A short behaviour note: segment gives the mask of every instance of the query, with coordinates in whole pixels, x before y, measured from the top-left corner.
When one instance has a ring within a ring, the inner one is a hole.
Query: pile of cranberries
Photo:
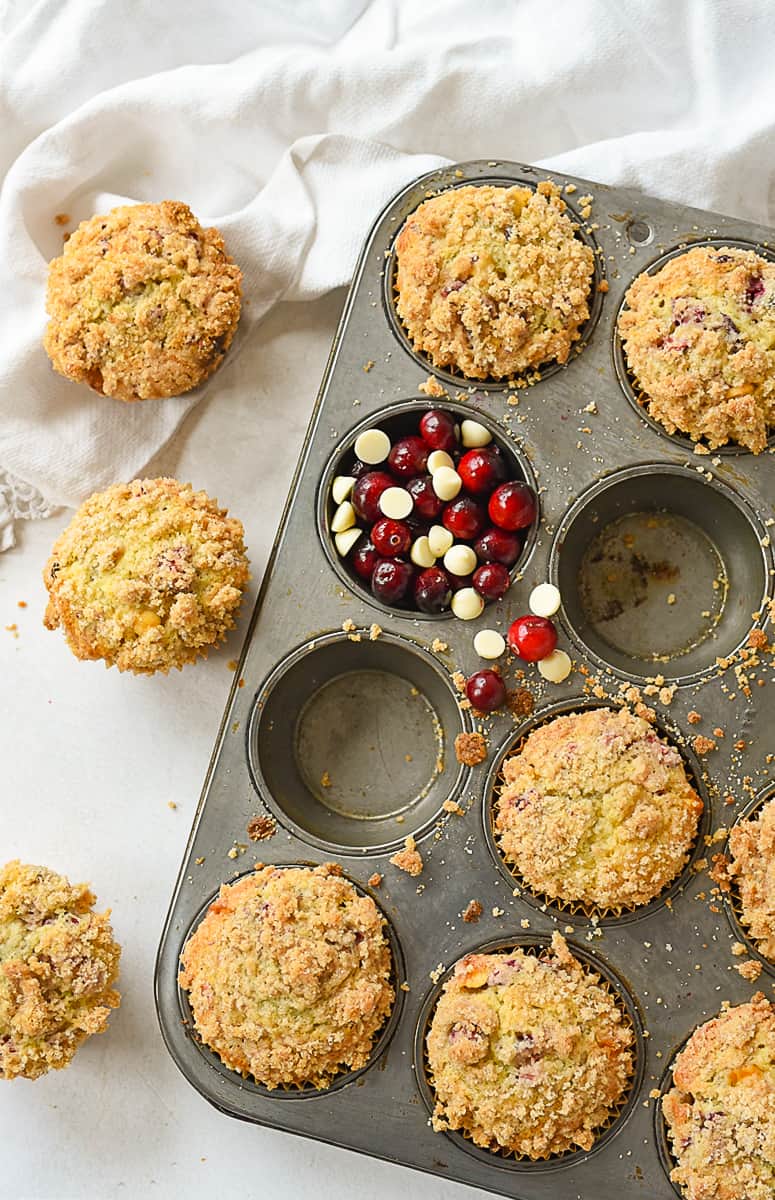
[[[519,558],[527,531],[537,518],[536,494],[523,480],[512,477],[512,464],[484,426],[473,420],[458,422],[450,412],[432,408],[421,415],[416,430],[393,441],[379,428],[364,431],[356,441],[354,458],[332,482],[335,509],[331,524],[337,549],[357,578],[367,584],[375,598],[388,605],[433,614],[450,609],[464,620],[478,617],[486,602],[502,599],[510,584],[510,570]]]

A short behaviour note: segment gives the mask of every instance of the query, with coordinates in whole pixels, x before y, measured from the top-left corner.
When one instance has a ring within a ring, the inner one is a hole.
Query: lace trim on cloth
[[[59,506],[50,504],[34,486],[23,481],[0,467],[0,553],[15,546],[14,521],[18,519],[38,519],[47,518],[57,511]]]

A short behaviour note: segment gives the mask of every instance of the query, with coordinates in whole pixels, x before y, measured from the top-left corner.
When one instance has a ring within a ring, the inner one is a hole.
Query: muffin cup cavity
[[[734,877],[729,880],[730,890],[723,893],[724,907],[731,927],[737,939],[746,946],[749,956],[761,964],[763,971],[775,979],[775,961],[764,956],[758,948],[757,943],[752,937],[745,921],[738,878]],[[758,793],[738,814],[732,826],[734,828],[749,820],[757,818],[766,804],[775,798],[775,784],[771,784]]]
[[[370,1071],[386,1050],[400,1021],[404,998],[401,986],[406,977],[404,959],[399,940],[391,922],[375,894],[344,872],[343,876],[360,895],[367,896],[374,902],[384,920],[383,932],[390,949],[391,961],[390,981],[395,997],[390,1013],[375,1037],[368,1062],[356,1070],[344,1070],[332,1076],[330,1082],[324,1086],[290,1084],[276,1088],[270,1088],[226,1066],[217,1053],[204,1044],[195,1027],[193,1012],[185,989],[178,983],[177,988],[178,1004],[182,1023],[190,1042],[213,1070],[219,1073],[229,1085],[236,1083],[243,1091],[274,1100],[306,1100],[328,1096],[343,1089]],[[182,956],[185,946],[198,927],[218,894],[218,891],[207,899],[195,916],[181,941],[178,958]],[[275,863],[276,868],[313,867],[318,864],[310,862]],[[243,872],[223,881],[232,884],[252,872]]]
[[[459,795],[468,770],[455,760],[454,737],[469,727],[447,676],[434,657],[409,640],[385,632],[372,642],[365,630],[360,635],[326,634],[300,647],[271,674],[256,696],[248,731],[248,758],[254,785],[278,820],[304,841],[333,852],[374,855],[401,846],[408,835],[421,836],[437,819],[444,801]]]
[[[687,863],[675,878],[650,902],[640,905],[604,906],[584,901],[565,900],[534,890],[522,877],[516,865],[508,863],[502,851],[495,825],[496,803],[503,785],[503,766],[508,757],[520,748],[533,731],[559,717],[600,708],[617,709],[614,703],[580,697],[576,699],[565,700],[541,709],[509,736],[496,753],[485,782],[483,812],[485,838],[493,860],[510,887],[519,889],[519,898],[542,912],[548,912],[571,924],[617,925],[635,921],[650,916],[683,890],[694,874],[694,864],[705,851],[705,836],[710,830],[711,809],[700,766],[693,753],[681,743],[675,731],[658,719],[653,722],[659,734],[679,752],[691,783],[703,802],[703,809]]]
[[[573,639],[594,661],[635,682],[662,676],[667,683],[687,684],[716,669],[716,660],[733,654],[744,643],[769,592],[771,555],[764,529],[744,499],[718,479],[708,481],[691,468],[662,462],[641,464],[609,475],[581,494],[565,514],[556,533],[550,557],[550,577],[563,595],[563,618]]]
[[[525,532],[525,538],[518,560],[509,571],[511,582],[521,577],[534,549],[541,520],[540,503],[535,475],[526,455],[498,424],[472,404],[466,405],[442,397],[438,399],[414,399],[398,402],[376,412],[351,429],[329,460],[318,489],[316,507],[316,520],[319,536],[328,561],[345,586],[374,608],[388,615],[404,617],[413,621],[446,620],[454,615],[450,609],[440,613],[428,613],[409,607],[389,606],[378,600],[338,553],[334,544],[331,523],[336,507],[331,492],[333,480],[339,475],[347,473],[354,454],[354,445],[360,433],[367,429],[376,428],[384,430],[393,442],[402,437],[417,433],[418,423],[424,412],[434,409],[441,409],[453,415],[457,421],[474,420],[487,428],[509,464],[510,479],[526,482],[536,495],[537,515],[533,523]]]
[[[383,276],[383,306],[386,319],[391,331],[408,355],[426,372],[454,387],[468,386],[498,391],[513,389],[517,385],[515,380],[501,378],[473,379],[454,369],[436,367],[425,353],[415,349],[396,307],[396,287],[397,265],[396,240],[403,223],[419,205],[431,197],[426,193],[417,198],[417,203],[404,211],[402,224],[396,229],[396,235],[386,249]],[[534,383],[546,379],[569,366],[588,342],[598,321],[602,307],[603,295],[598,286],[602,279],[597,242],[569,201],[567,196],[563,196],[568,216],[576,227],[575,236],[592,250],[594,255],[594,270],[588,299],[589,317],[580,330],[580,335],[565,363],[554,361],[526,370],[522,378]],[[538,182],[536,170],[532,169],[529,174],[517,174],[512,177],[480,177],[462,180],[434,190],[433,195],[456,188],[470,186],[525,187],[535,190]],[[549,178],[549,172],[541,176]]]
[[[458,1147],[481,1162],[515,1172],[542,1173],[572,1166],[583,1161],[606,1145],[624,1126],[636,1102],[644,1075],[646,1055],[641,1017],[636,1001],[618,975],[604,960],[569,939],[567,947],[588,973],[594,974],[613,1000],[633,1034],[633,1069],[624,1094],[605,1122],[596,1132],[596,1139],[591,1150],[572,1150],[535,1159],[497,1148],[490,1150],[476,1145],[470,1137],[459,1131],[445,1130],[442,1135]],[[414,1063],[417,1086],[428,1112],[432,1115],[435,1107],[435,1091],[427,1055],[426,1038],[444,985],[454,971],[454,962],[435,983],[428,993],[421,1008],[415,1032]],[[535,956],[551,946],[550,935],[525,935],[497,939],[470,947],[460,955],[475,953],[494,954],[518,951]]]

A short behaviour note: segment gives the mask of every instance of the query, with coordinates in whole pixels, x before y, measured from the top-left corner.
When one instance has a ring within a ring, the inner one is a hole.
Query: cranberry
[[[442,517],[442,524],[458,539],[469,541],[479,536],[486,524],[487,517],[483,506],[470,497],[460,497],[445,506]]]
[[[473,674],[466,682],[466,695],[473,707],[483,712],[492,712],[501,706],[506,700],[506,687],[500,675],[492,669],[484,669]]]
[[[433,488],[431,475],[421,475],[408,481],[406,489],[412,496],[414,503],[414,511],[427,521],[433,521],[437,519],[443,508],[443,502],[436,494]]]
[[[356,458],[349,471],[349,475],[356,479],[374,470],[373,469],[373,465],[366,463],[361,460]]]
[[[410,586],[414,573],[412,566],[404,561],[392,558],[380,558],[375,566],[371,579],[371,589],[376,598],[387,604],[395,604],[404,598]]]
[[[474,549],[480,562],[496,562],[508,567],[512,566],[517,560],[522,548],[522,536],[518,533],[508,531],[491,526],[474,544]]]
[[[387,460],[390,469],[400,480],[407,480],[420,475],[426,470],[429,450],[423,439],[417,436],[407,436],[396,442],[391,449]]]
[[[420,432],[424,441],[429,448],[450,452],[458,446],[458,434],[455,422],[450,414],[441,410],[430,410],[422,415],[420,422]]]
[[[507,470],[503,458],[491,447],[484,447],[470,450],[464,454],[457,466],[457,470],[462,479],[464,488],[470,493],[476,495],[487,495],[507,479]]]
[[[370,581],[375,566],[380,556],[376,548],[368,538],[362,538],[357,544],[349,560],[354,570],[359,577],[365,580]]]
[[[378,520],[382,515],[379,505],[380,496],[389,487],[395,486],[395,482],[392,476],[383,471],[371,471],[357,479],[353,489],[351,500],[357,515],[363,520],[371,524]]]
[[[537,508],[535,494],[525,482],[511,481],[499,485],[491,495],[488,508],[490,518],[497,527],[510,531],[521,530],[531,525],[536,518]]]
[[[456,592],[464,588],[468,588],[473,586],[473,575],[461,576],[448,572],[448,575],[453,592]]]
[[[408,526],[403,522],[387,518],[382,518],[375,523],[371,531],[371,539],[380,555],[387,558],[406,554],[411,547],[412,535]]]
[[[499,600],[504,596],[510,585],[510,578],[508,568],[499,563],[487,563],[478,567],[473,574],[473,585],[477,592],[487,601],[494,601]]]
[[[509,628],[507,639],[511,650],[526,662],[536,662],[546,658],[557,646],[557,631],[552,621],[544,617],[528,614],[516,619]]]
[[[745,301],[748,307],[752,307],[754,303],[760,296],[764,294],[765,286],[761,276],[751,275],[748,278],[745,291]]]
[[[439,567],[431,567],[422,571],[418,576],[415,583],[414,597],[417,607],[422,611],[428,613],[436,613],[448,608],[451,600],[452,590],[449,574]]]

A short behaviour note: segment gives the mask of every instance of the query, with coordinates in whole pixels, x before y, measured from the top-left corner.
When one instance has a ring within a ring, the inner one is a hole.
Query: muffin
[[[640,275],[626,293],[627,308],[620,314],[619,329],[628,363],[649,413],[671,433],[678,431],[715,448],[733,441],[755,453],[763,451],[775,420],[775,265],[748,249],[698,247],[668,261],[657,273]]]
[[[139,674],[165,673],[205,655],[232,627],[249,574],[243,541],[243,526],[206,495],[167,477],[115,485],[92,496],[81,506],[54,546],[42,576],[50,595],[43,623],[51,630],[60,625],[74,654],[80,659],[103,659],[107,665]]]
[[[728,867],[729,875],[737,880],[739,891],[743,923],[763,956],[775,962],[775,797],[761,809],[756,817],[740,823],[733,828],[729,836],[730,862]]]
[[[66,878],[44,867],[25,865],[14,859],[0,870],[0,1079],[37,1078],[50,1070],[67,1067],[79,1046],[92,1034],[105,1032],[110,1011],[118,1006],[121,998],[113,986],[118,974],[120,948],[113,938],[108,912],[94,913],[95,897],[86,884],[71,885]]]
[[[473,379],[509,378],[553,361],[564,363],[589,316],[589,297],[594,270],[594,252],[576,236],[557,187],[546,180],[535,189],[483,185],[452,188],[422,203],[406,222],[397,239],[396,309],[416,350],[425,353],[436,367],[450,367]]]
[[[232,340],[240,317],[241,272],[225,250],[223,239],[216,228],[203,229],[185,203],[167,202],[122,206],[84,221],[66,242],[62,255],[50,263],[46,305],[50,319],[43,343],[56,371],[75,382],[84,382],[103,395],[127,401],[175,396],[194,388],[217,368]]]
[[[675,879],[687,861],[697,833],[703,802],[689,781],[679,752],[662,740],[650,724],[626,709],[595,708],[556,718],[536,728],[502,766],[505,784],[496,802],[495,826],[502,852],[529,888],[554,900],[616,911],[648,903]]]
[[[392,957],[384,932],[384,921],[372,899],[359,894],[334,863],[312,868],[261,867],[233,884],[224,886],[184,948],[180,984],[188,993],[196,1028],[203,1042],[229,1067],[271,1088],[311,1085],[323,1088],[340,1072],[355,1070],[367,1064],[375,1038],[392,1009],[395,995],[391,982]]]
[[[536,1159],[592,1147],[598,1130],[613,1118],[625,1098],[633,1070],[633,1032],[608,990],[572,956],[562,935],[554,932],[551,947],[536,957],[518,949],[508,954],[470,954],[458,962],[439,999],[427,1037],[427,1063],[435,1094],[434,1129],[461,1130],[479,1146]]]
[[[680,1185],[687,1200],[771,1200],[775,1193],[775,1006],[758,992],[751,1002],[731,1007],[697,1029],[677,1058],[673,1071],[674,1085],[663,1099],[663,1111],[677,1165],[671,1172],[671,1180]]]

